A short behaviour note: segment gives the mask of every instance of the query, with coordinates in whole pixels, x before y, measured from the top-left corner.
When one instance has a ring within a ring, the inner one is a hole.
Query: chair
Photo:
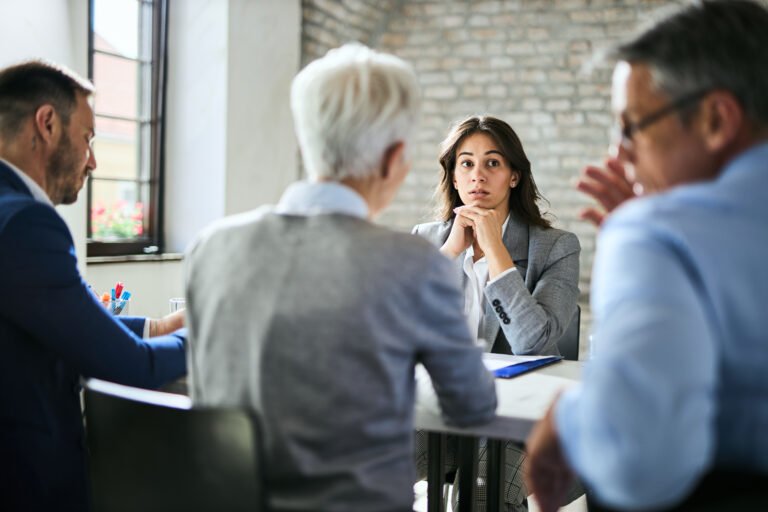
[[[579,354],[580,320],[580,308],[577,304],[576,309],[567,329],[565,331],[557,343],[558,348],[562,356],[567,360],[577,361]]]
[[[193,408],[188,397],[141,389],[90,379],[85,385],[85,414],[92,503],[94,511],[207,511],[211,510],[252,511],[264,510],[266,500],[260,456],[261,445],[257,418],[243,409]]]

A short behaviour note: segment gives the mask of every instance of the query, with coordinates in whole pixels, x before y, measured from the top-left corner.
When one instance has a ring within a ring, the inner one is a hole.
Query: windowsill
[[[180,261],[184,258],[182,253],[165,253],[161,254],[151,254],[111,256],[91,256],[86,258],[86,265],[97,264],[124,263],[137,262],[171,261]]]

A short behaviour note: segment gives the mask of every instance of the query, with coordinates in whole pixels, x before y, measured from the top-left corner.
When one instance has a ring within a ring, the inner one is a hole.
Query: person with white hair
[[[493,377],[485,368],[462,314],[463,296],[451,263],[424,239],[375,225],[369,219],[388,205],[409,171],[407,149],[419,111],[419,89],[413,69],[400,59],[354,43],[329,52],[303,69],[292,82],[291,107],[308,180],[290,185],[276,206],[267,206],[223,220],[203,233],[186,256],[190,387],[193,400],[198,404],[244,406],[255,410],[262,422],[269,510],[391,511],[413,509],[413,450],[414,368],[421,362],[429,372],[446,419],[459,426],[488,422],[494,415],[496,400]]]

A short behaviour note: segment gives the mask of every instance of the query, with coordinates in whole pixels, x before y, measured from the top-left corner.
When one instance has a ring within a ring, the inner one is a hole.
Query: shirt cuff
[[[500,274],[491,280],[487,283],[489,285],[499,280],[508,274],[512,272],[517,270],[517,268],[515,267],[511,267]]]
[[[142,335],[143,339],[145,339],[149,338],[150,330],[150,323],[151,321],[148,317],[145,321]]]

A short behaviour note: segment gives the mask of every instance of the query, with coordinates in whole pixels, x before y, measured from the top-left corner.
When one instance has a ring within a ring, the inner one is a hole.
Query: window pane
[[[139,92],[138,87],[139,83],[138,78],[139,66],[137,62],[107,55],[95,53],[93,67],[93,80],[96,91],[94,98],[94,109],[96,114],[104,114],[132,118],[138,118],[137,100]]]
[[[112,178],[135,179],[141,178],[137,158],[139,151],[137,137],[139,123],[131,121],[122,121],[96,116],[96,135],[93,142],[94,152],[97,163],[96,178]]]
[[[118,54],[133,58],[138,58],[139,34],[139,0],[94,0],[94,48]]]
[[[133,239],[143,237],[147,228],[148,218],[148,200],[149,187],[135,182],[101,181],[94,177],[91,181],[92,193],[91,220],[91,237],[96,240]]]

